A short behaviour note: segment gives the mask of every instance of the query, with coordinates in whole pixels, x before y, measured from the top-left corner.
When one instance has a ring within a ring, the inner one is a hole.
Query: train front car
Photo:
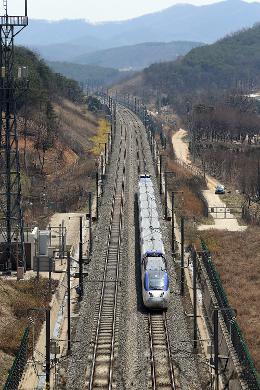
[[[138,202],[139,212],[140,245],[141,251],[142,291],[143,301],[144,305],[151,309],[165,309],[168,307],[169,299],[169,281],[167,269],[167,265],[158,214],[153,184],[149,175],[141,175],[139,182]]]

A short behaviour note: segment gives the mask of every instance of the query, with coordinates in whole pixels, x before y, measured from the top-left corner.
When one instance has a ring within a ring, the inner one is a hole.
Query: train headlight
[[[149,293],[149,296],[152,297],[153,297],[153,295],[150,291]]]
[[[163,297],[164,296],[164,292],[163,291],[160,295],[160,297]]]

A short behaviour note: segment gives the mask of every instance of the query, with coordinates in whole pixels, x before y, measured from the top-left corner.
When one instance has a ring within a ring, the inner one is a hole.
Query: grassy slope
[[[19,98],[18,105],[19,128],[21,156],[21,166],[26,223],[32,220],[37,221],[43,228],[51,213],[80,206],[81,193],[88,184],[88,179],[83,181],[84,174],[88,176],[93,167],[92,155],[91,151],[92,145],[90,139],[96,134],[98,127],[97,119],[87,111],[83,104],[83,96],[77,82],[56,74],[40,59],[32,52],[23,48],[16,48],[16,63],[27,65],[29,69],[29,90]],[[72,172],[78,175],[70,192],[66,191],[71,180]],[[46,193],[48,212],[44,209],[42,193]],[[24,155],[24,147],[26,143],[26,165]],[[45,160],[43,169],[41,165],[41,160]],[[25,141],[24,132],[25,128],[27,136]],[[47,143],[46,149],[43,153],[43,147]],[[78,168],[77,172],[74,172],[76,164]],[[36,145],[40,143],[40,148]]]
[[[78,191],[90,189],[88,173],[93,170],[93,162],[87,161],[92,155],[91,150],[93,146],[91,139],[98,131],[98,121],[92,114],[87,112],[83,104],[78,103],[82,98],[79,88],[75,82],[56,75],[41,61],[31,52],[26,49],[17,49],[16,58],[17,63],[29,66],[30,72],[30,89],[19,99],[18,125],[21,167],[25,212],[25,218],[27,222],[38,221],[42,227],[46,227],[46,222],[50,213],[54,213],[60,205],[60,201],[64,202],[68,208],[82,206],[79,200]],[[48,285],[46,280],[41,280],[39,284],[34,280],[19,282],[0,279],[0,388],[2,388],[20,343],[21,337],[28,323],[27,308],[45,306],[51,298],[48,293]],[[39,174],[35,144],[39,131],[46,126],[46,118],[44,114],[46,107],[50,103],[56,115],[55,125],[50,128],[55,132],[53,145],[46,152],[46,165],[43,173]],[[27,115],[27,174],[24,162],[24,136],[23,132],[25,115]],[[44,191],[47,195],[47,211],[43,208],[42,195]],[[35,329],[40,330],[40,318]],[[28,200],[32,200],[32,206],[28,207]]]
[[[213,255],[213,259],[219,273],[231,306],[237,309],[237,319],[255,363],[258,372],[260,372],[260,338],[259,340],[260,328],[259,316],[260,308],[260,272],[259,268],[260,258],[259,243],[260,229],[256,227],[251,227],[245,232],[236,232],[238,233],[213,231],[203,232],[202,235]]]
[[[48,292],[48,279],[40,279],[38,283],[35,279],[28,280],[18,283],[15,281],[0,280],[0,335],[0,388],[2,388],[7,378],[8,371],[17,352],[20,344],[20,341],[26,327],[29,326],[28,311],[31,307],[46,308],[51,298]],[[35,336],[37,337],[40,332],[40,327],[43,320],[43,316],[35,317]],[[32,345],[30,339],[29,353]],[[53,286],[56,286],[56,282]]]

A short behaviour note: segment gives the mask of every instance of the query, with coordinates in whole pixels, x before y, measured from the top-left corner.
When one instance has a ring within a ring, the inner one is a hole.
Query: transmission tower
[[[7,0],[3,0],[5,15],[0,16],[0,40],[0,109],[1,113],[0,122],[0,266],[5,273],[17,267],[21,272],[25,267],[24,244],[23,215],[21,201],[21,185],[19,155],[16,114],[16,92],[19,81],[15,74],[14,57],[14,39],[16,35],[28,25],[27,8],[27,0],[21,0],[25,2],[25,14],[22,16],[12,16],[8,15]],[[21,67],[18,75],[21,76]]]

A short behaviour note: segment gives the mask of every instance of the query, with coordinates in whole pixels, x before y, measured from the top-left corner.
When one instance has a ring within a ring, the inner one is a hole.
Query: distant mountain
[[[68,77],[86,85],[88,84],[93,85],[109,85],[112,83],[117,82],[127,77],[133,76],[133,72],[120,72],[119,70],[108,68],[91,65],[85,65],[72,63],[62,62],[53,62],[49,61],[48,64],[52,70],[63,75],[63,76]]]
[[[191,94],[204,91],[225,90],[236,88],[247,88],[260,87],[260,24],[252,28],[229,36],[211,45],[196,48],[192,50],[180,60],[152,65],[144,70],[142,74],[142,87],[139,76],[138,86],[141,88],[147,87],[151,90],[155,90],[159,88],[161,92],[171,96],[183,94]]]
[[[65,61],[69,58],[72,58],[77,55],[77,56],[85,54],[89,51],[92,52],[93,48],[92,49],[88,47],[78,45],[70,43],[54,43],[56,44],[48,45],[40,45],[30,46],[30,50],[31,49],[36,52],[47,61],[50,60],[55,59],[55,61]]]
[[[165,61],[174,60],[178,57],[184,55],[193,48],[203,45],[197,42],[187,42],[172,42],[168,43],[156,42],[144,43],[136,45],[119,47],[85,54],[75,58],[75,62],[80,63],[109,67],[118,69],[135,70],[140,70],[154,63]]]
[[[48,45],[62,44],[58,51],[52,51],[52,59],[65,58],[69,61],[83,53],[121,46],[130,45],[146,42],[160,42],[183,41],[202,42],[211,43],[226,35],[246,27],[250,27],[260,20],[260,3],[249,3],[239,0],[229,0],[208,5],[198,6],[186,4],[176,5],[159,12],[120,22],[110,22],[93,24],[80,20],[64,20],[57,22],[50,22],[43,20],[31,20],[28,28],[16,40],[25,46],[36,47],[41,53],[41,46],[45,46],[42,53],[46,52]],[[75,47],[75,55],[71,58],[71,53],[68,49],[67,58],[64,43]]]

